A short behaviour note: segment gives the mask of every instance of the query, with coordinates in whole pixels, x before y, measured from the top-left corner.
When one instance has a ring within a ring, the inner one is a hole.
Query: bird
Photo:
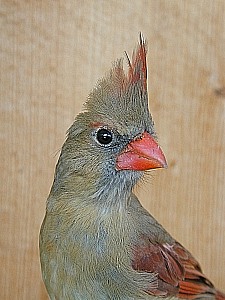
[[[128,68],[125,72],[122,58],[115,61],[110,70],[96,85],[87,98],[82,111],[77,115],[73,124],[69,129],[56,166],[54,179],[46,205],[46,211],[40,232],[39,243],[42,277],[51,300],[62,300],[66,299],[87,300],[176,299],[210,299],[225,300],[225,294],[217,290],[212,283],[204,274],[198,262],[189,251],[171,236],[162,226],[141,204],[133,189],[148,171],[167,167],[167,161],[158,141],[153,120],[148,107],[147,74],[147,43],[141,33],[139,41],[133,52],[131,60],[126,53]]]

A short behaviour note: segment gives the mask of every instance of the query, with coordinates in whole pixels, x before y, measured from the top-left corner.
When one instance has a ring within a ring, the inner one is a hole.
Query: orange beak
[[[116,163],[116,170],[131,170],[142,171],[151,169],[162,168],[167,168],[167,163],[164,155],[161,149],[157,143],[149,133],[145,131],[141,136],[137,138],[130,142],[124,150],[118,155]]]

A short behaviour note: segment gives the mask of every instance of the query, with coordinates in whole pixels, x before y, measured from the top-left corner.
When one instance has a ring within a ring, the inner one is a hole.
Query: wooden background
[[[218,288],[225,290],[225,109],[225,0],[190,1],[175,0],[159,1],[117,1],[57,0],[21,1],[0,0],[0,92],[1,120],[0,143],[1,148],[0,173],[1,213],[0,264],[1,268],[0,285],[0,299],[48,299],[41,278],[38,249],[38,234],[45,210],[45,203],[52,181],[59,150],[65,138],[65,133],[82,107],[83,102],[98,79],[103,76],[111,66],[111,62],[124,55],[124,50],[131,54],[138,41],[139,31],[147,38],[149,46],[148,59],[149,75],[148,79],[150,107],[155,121],[160,143],[166,155],[169,165],[168,170],[157,171],[146,179],[146,183],[138,188],[138,194],[146,208],[183,244],[199,259],[204,270]]]

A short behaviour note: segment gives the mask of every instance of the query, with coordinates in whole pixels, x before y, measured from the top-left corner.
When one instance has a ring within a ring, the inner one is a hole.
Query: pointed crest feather
[[[129,68],[128,75],[128,79],[129,83],[134,84],[138,82],[139,81],[141,81],[142,85],[142,86],[146,91],[147,89],[147,65],[146,61],[147,47],[146,41],[144,39],[141,33],[140,34],[140,40],[139,45],[136,51],[133,52],[132,60],[132,64],[129,58],[126,52],[125,51],[128,60]]]
[[[132,57],[132,62],[130,59],[126,51],[125,52],[126,57],[128,64],[128,74],[126,74],[123,67],[123,63],[122,59],[117,60],[114,64],[113,68],[111,70],[110,75],[111,79],[114,83],[115,87],[117,87],[117,90],[123,91],[127,89],[132,85],[135,85],[139,83],[139,88],[143,89],[143,91],[147,92],[147,65],[146,61],[147,49],[147,44],[140,32],[140,39],[139,43],[137,47],[133,52]]]

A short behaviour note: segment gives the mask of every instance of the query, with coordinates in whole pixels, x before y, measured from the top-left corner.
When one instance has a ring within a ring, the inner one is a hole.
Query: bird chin
[[[133,188],[136,184],[142,177],[144,175],[144,171],[122,170],[121,171],[117,171],[112,175],[114,176],[108,174],[104,176],[103,177],[97,185],[96,192],[92,195],[92,199],[98,199],[98,203],[102,202],[107,203],[105,202],[109,203],[114,201],[114,199],[120,199],[120,200],[126,202],[132,192]]]

